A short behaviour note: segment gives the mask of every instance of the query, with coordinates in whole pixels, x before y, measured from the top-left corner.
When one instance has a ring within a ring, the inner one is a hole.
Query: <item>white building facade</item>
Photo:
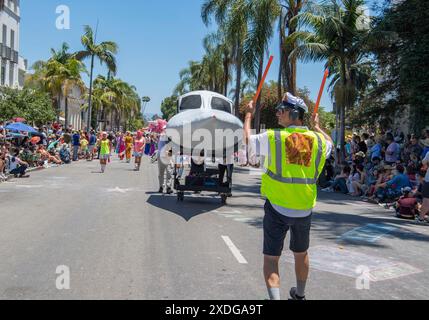
[[[24,84],[24,79],[27,66],[27,61],[19,56],[20,30],[20,0],[0,0],[0,80],[0,85],[18,88],[22,88]]]
[[[83,98],[83,93],[79,87],[75,86],[70,90],[67,100],[68,110],[68,125],[72,126],[73,129],[78,130],[82,130],[86,128],[87,111],[86,113],[82,107],[84,106],[85,102]],[[65,125],[66,108],[66,104],[65,97],[62,97],[60,105],[61,109],[60,110],[60,121]]]

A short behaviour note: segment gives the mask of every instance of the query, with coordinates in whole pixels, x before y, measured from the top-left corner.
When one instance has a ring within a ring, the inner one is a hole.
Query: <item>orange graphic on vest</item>
[[[294,133],[287,137],[285,142],[286,150],[286,164],[301,165],[306,167],[310,167],[311,165],[312,154],[314,142],[314,138],[309,136],[298,133]]]

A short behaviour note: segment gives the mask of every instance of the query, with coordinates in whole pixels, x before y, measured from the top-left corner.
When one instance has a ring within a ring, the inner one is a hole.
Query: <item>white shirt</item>
[[[18,157],[15,157],[9,156],[8,163],[9,167],[9,171],[15,170],[18,166],[19,165],[19,161],[20,161]],[[16,161],[13,161],[14,160]]]
[[[251,136],[249,140],[249,160],[250,164],[255,165],[257,162],[257,156],[263,156],[265,157],[269,155],[269,145],[268,132],[260,134]],[[290,217],[296,217],[301,218],[310,216],[312,213],[312,209],[308,210],[296,210],[283,207],[271,204],[276,211],[285,216]],[[329,158],[332,152],[333,145],[330,141],[326,141],[327,150],[326,151],[326,158]],[[308,130],[308,128],[306,127],[292,126],[288,128],[292,128],[303,129]]]

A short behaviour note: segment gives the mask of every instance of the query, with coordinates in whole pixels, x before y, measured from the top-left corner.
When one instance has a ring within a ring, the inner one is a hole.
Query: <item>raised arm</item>
[[[246,109],[245,117],[243,134],[244,134],[243,140],[244,144],[248,145],[251,134],[251,129],[252,121],[255,110],[253,101],[251,101],[248,105]]]
[[[329,141],[332,145],[334,144],[332,138],[320,128],[320,125],[319,114],[315,114],[314,116],[313,114],[313,120],[315,131],[323,135],[327,141]]]

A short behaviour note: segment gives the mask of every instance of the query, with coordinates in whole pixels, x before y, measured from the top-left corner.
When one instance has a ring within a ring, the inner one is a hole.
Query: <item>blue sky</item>
[[[160,106],[163,99],[171,94],[179,79],[179,71],[185,67],[190,60],[198,60],[203,56],[202,39],[211,30],[202,23],[200,12],[203,0],[132,0],[128,1],[96,0],[21,0],[21,55],[28,59],[30,65],[38,60],[50,58],[50,48],[60,49],[62,42],[68,42],[73,52],[81,49],[80,38],[83,32],[83,26],[88,24],[94,27],[99,19],[99,41],[112,40],[118,43],[120,49],[118,55],[118,77],[136,86],[141,96],[148,96],[152,99],[147,108],[147,113],[160,113]],[[323,74],[323,64],[298,64],[298,87],[308,86],[314,99],[316,99]],[[57,16],[56,9],[60,5],[66,5],[70,8],[71,24],[70,30],[57,30],[56,25]],[[271,45],[271,53],[276,57],[267,80],[276,80],[278,67],[278,42],[274,38]],[[321,103],[328,109],[332,109],[332,102],[326,92]],[[106,69],[97,65],[96,72],[106,74]]]

